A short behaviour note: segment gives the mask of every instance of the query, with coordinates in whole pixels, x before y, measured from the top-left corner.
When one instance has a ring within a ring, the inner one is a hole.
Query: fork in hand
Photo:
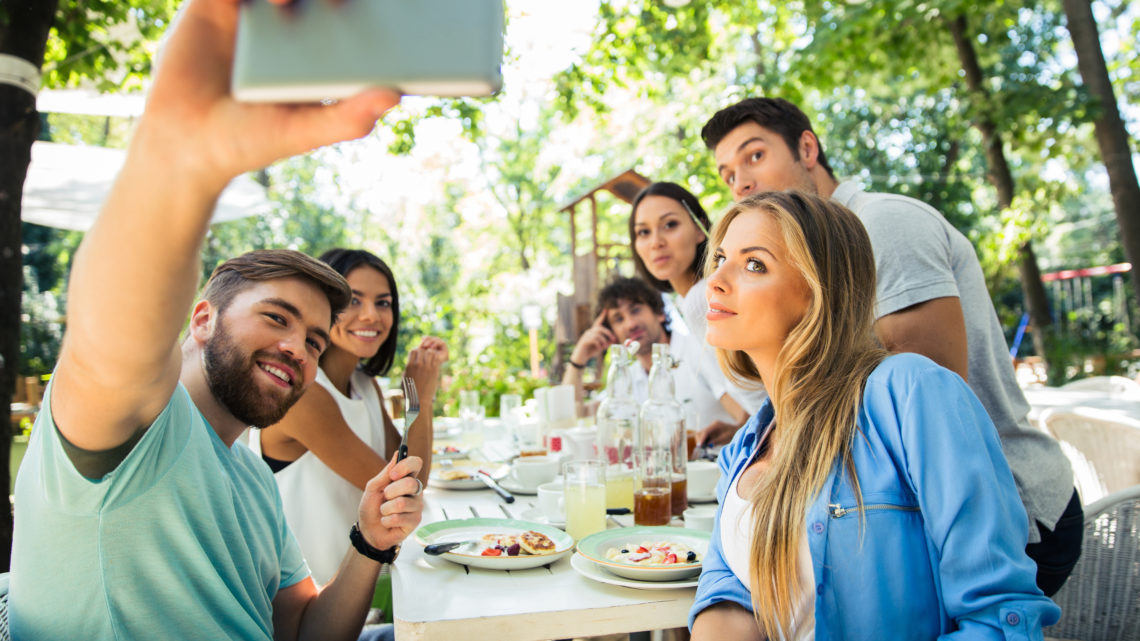
[[[406,376],[402,378],[402,386],[405,402],[404,431],[398,451],[396,461],[404,460],[408,456],[407,439],[412,425],[418,417],[420,410],[420,405],[414,380]]]

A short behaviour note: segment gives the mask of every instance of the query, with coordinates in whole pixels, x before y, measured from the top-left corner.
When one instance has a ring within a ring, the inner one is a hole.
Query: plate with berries
[[[662,526],[655,527],[637,526],[598,532],[582,539],[577,546],[578,553],[607,571],[620,577],[642,581],[675,581],[696,576],[700,573],[703,560],[708,548],[711,533],[700,530]]]
[[[574,549],[574,539],[564,532],[551,526],[533,522],[512,519],[472,518],[436,522],[421,527],[414,532],[415,540],[426,548],[424,552],[466,566],[502,570],[523,570],[548,565],[564,557]]]

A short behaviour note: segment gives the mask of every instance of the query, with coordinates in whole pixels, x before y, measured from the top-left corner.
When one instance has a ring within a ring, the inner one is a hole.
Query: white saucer
[[[527,487],[522,485],[511,473],[498,480],[499,485],[513,494],[530,495],[537,495],[537,486],[533,487]]]
[[[692,493],[687,493],[687,498],[690,503],[715,503],[717,499],[715,491],[707,495],[696,495]]]
[[[530,521],[559,528],[564,530],[566,525],[564,520],[552,521],[538,507],[533,507],[524,511],[521,516],[522,520]]]

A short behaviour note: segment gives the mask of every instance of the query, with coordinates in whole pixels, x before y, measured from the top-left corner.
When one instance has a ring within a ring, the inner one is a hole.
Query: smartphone
[[[387,87],[408,95],[455,96],[485,96],[500,90],[504,21],[503,0],[299,0],[284,8],[261,0],[242,2],[237,35],[232,80],[233,95],[239,100],[255,102],[308,102],[349,97],[368,87]]]

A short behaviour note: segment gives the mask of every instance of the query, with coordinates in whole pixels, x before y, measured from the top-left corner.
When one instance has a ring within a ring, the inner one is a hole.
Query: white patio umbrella
[[[22,221],[65,229],[84,231],[90,227],[109,192],[112,183],[122,166],[126,154],[125,150],[89,146],[67,145],[40,141],[34,143],[31,152],[31,161],[24,187],[22,203]],[[267,213],[270,207],[264,188],[246,174],[231,182],[219,199],[211,222],[221,222]]]

